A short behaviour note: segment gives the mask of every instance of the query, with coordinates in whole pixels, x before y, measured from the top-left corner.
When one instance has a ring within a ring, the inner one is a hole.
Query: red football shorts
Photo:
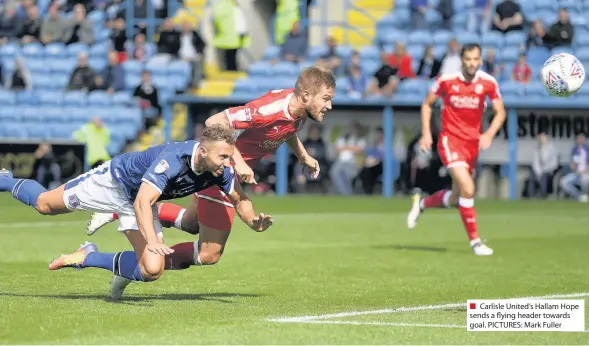
[[[197,211],[199,223],[207,227],[218,230],[225,231],[231,230],[234,219],[235,213],[233,205],[222,191],[218,187],[214,186],[201,191],[195,194],[198,199]]]
[[[476,167],[479,151],[479,144],[477,143],[468,142],[445,135],[441,135],[438,141],[438,153],[445,167],[449,168],[459,166],[467,167],[471,174]]]

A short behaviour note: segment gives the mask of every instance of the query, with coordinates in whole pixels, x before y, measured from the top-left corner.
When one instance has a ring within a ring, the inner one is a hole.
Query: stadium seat
[[[144,66],[139,62],[135,60],[126,60],[122,65],[124,71],[127,76],[131,74],[132,75],[139,75],[142,73]]]
[[[527,60],[530,65],[538,63],[543,64],[550,56],[550,52],[544,47],[533,47],[528,49],[527,54]]]
[[[18,108],[13,105],[5,105],[2,107],[0,107],[0,123],[5,124],[3,123],[12,122],[17,122],[21,120],[21,114],[15,110]]]
[[[9,90],[4,89],[0,89],[0,104],[2,104],[2,106],[7,105],[14,105],[16,102],[16,98],[15,93]]]
[[[19,55],[21,51],[21,47],[17,44],[12,42],[8,42],[0,47],[0,55],[2,58],[6,58],[13,59],[18,55]]]
[[[190,64],[190,63],[180,60],[174,60],[167,65],[167,74],[173,76],[179,76],[183,77],[188,81],[192,79],[192,68]]]
[[[536,10],[541,11],[545,11],[556,12],[558,9],[559,3],[558,5],[557,1],[551,0],[535,0],[535,6]]]
[[[40,90],[36,92],[37,98],[40,104],[45,105],[62,105],[63,103],[63,93],[60,91],[44,90]]]
[[[580,61],[584,62],[589,61],[589,46],[585,46],[585,47],[580,48],[575,51],[575,55]]]
[[[142,80],[140,75],[129,74],[125,76],[125,88],[129,90],[133,90],[138,86],[140,85]]]
[[[101,43],[96,43],[91,46],[89,50],[89,53],[90,57],[94,57],[105,58],[107,54],[109,47],[109,43],[107,42],[99,42]]]
[[[41,44],[37,43],[31,43],[24,45],[21,50],[22,55],[26,58],[33,58],[37,57],[42,58],[44,55],[44,48]]]
[[[359,55],[360,58],[363,62],[368,60],[371,61],[379,61],[380,52],[378,48],[374,46],[365,46],[360,50]]]
[[[111,95],[103,91],[91,91],[87,96],[87,104],[91,106],[109,106],[111,105],[113,101]]]
[[[263,59],[266,60],[278,59],[280,56],[280,54],[281,48],[277,46],[272,45],[268,47],[267,47],[264,53]]]
[[[45,121],[48,123],[66,123],[68,119],[66,115],[68,110],[68,108],[55,107],[43,107],[43,112]]]
[[[50,137],[50,133],[48,128],[46,125],[42,124],[31,124],[26,126],[27,132],[27,137],[30,138],[39,139],[44,140]]]
[[[88,64],[95,72],[100,73],[106,67],[108,63],[105,57],[99,58],[92,58],[92,57],[88,60]]]
[[[536,81],[534,80],[525,86],[525,96],[544,97],[548,95],[548,94],[543,85],[540,81]]]
[[[521,53],[519,47],[507,47],[502,50],[502,54],[501,51],[496,52],[498,55],[501,54],[499,57],[501,62],[504,63],[513,63],[517,62],[518,58]]]
[[[145,69],[152,73],[152,75],[166,75],[167,73],[167,64],[161,62],[161,60],[154,59],[152,59],[145,64]]]
[[[66,93],[65,92],[63,99],[64,105],[67,106],[82,106],[86,105],[86,95],[84,92],[80,91],[70,91]]]
[[[336,47],[336,54],[340,57],[345,61],[347,61],[350,57],[352,53],[352,49],[350,46],[344,45],[340,45]]]
[[[479,35],[478,34],[464,31],[465,32],[462,32],[456,33],[456,39],[462,46],[462,44],[473,43],[481,43],[481,39]]]
[[[37,104],[38,102],[36,95],[31,91],[21,91],[16,93],[16,100],[17,104],[22,105],[24,105]]]
[[[77,130],[80,126],[76,124],[61,124],[56,126],[52,126],[49,128],[51,137],[57,139],[71,139],[72,137],[73,132]]]
[[[34,105],[22,105],[17,107],[16,111],[21,114],[21,121],[30,124],[37,124],[44,120],[42,116],[42,110],[40,106]]]
[[[454,38],[454,33],[449,31],[441,30],[442,31],[437,31],[433,33],[433,44],[436,45],[444,45],[446,46],[450,40]]]
[[[153,76],[152,77],[152,81],[154,85],[158,88],[167,88],[170,82],[168,76],[166,75],[155,75]]]
[[[279,62],[273,66],[273,75],[284,77],[296,76],[299,74],[299,70],[297,66],[294,64],[290,62]]]
[[[44,54],[46,58],[55,58],[66,57],[67,55],[67,51],[66,46],[62,43],[51,43],[47,45],[46,45],[44,49]]]
[[[410,46],[413,45],[421,45],[419,46],[427,45],[431,45],[435,42],[430,32],[424,31],[416,31],[409,34],[408,42]]]
[[[234,84],[233,93],[244,93],[253,92],[257,90],[257,89],[253,84],[249,78],[244,78],[237,80]]]
[[[103,28],[96,33],[95,34],[95,38],[96,42],[100,43],[103,42],[108,42],[110,38],[112,31],[111,29]]]
[[[394,44],[398,42],[404,43],[407,41],[408,37],[407,33],[405,31],[395,30],[385,30],[387,31],[382,31],[377,34],[377,38],[378,44]]]
[[[428,26],[428,27],[435,28],[440,28],[442,24],[442,18],[439,12],[433,9],[428,9],[425,14],[425,20]]]
[[[71,73],[74,69],[74,68],[78,66],[77,61],[75,58],[69,58],[67,59],[56,59],[46,60],[49,67],[52,72],[57,73],[71,74]]]
[[[551,55],[563,53],[574,54],[574,50],[570,47],[556,47],[551,50]]]
[[[249,68],[249,74],[252,76],[266,76],[271,74],[272,70],[272,64],[266,61],[259,61],[252,64]]]
[[[77,42],[79,43],[74,43],[67,46],[67,56],[71,58],[76,58],[80,53],[84,53],[88,54],[89,52],[89,48],[86,44]]]
[[[31,59],[33,58],[25,60],[25,66],[29,69],[31,73],[35,74],[40,73],[45,73],[50,72],[50,69],[45,59]],[[36,83],[36,79],[32,82]]]
[[[0,133],[2,137],[11,138],[22,139],[27,138],[27,132],[25,126],[21,125],[23,124],[18,122],[14,122],[12,123],[3,123],[0,127]]]
[[[70,78],[70,74],[60,73],[52,73],[51,75],[52,81],[55,87],[57,88],[64,89],[66,88]]]
[[[515,47],[520,48],[524,43],[525,45],[526,38],[526,34],[523,32],[515,31],[511,31],[513,32],[508,32],[504,37],[504,45],[510,47]]]
[[[524,96],[524,85],[520,84],[519,82],[508,80],[501,82],[500,89],[501,89],[501,93],[506,96],[514,96],[519,97]]]
[[[314,46],[309,48],[308,54],[308,58],[313,61],[317,60],[318,59],[322,56],[328,53],[328,51],[327,47],[322,45],[323,46]]]
[[[99,10],[94,10],[87,14],[87,18],[95,24],[100,24],[101,26],[104,22],[106,17],[104,12]]]
[[[112,99],[113,103],[117,105],[126,105],[128,106],[133,104],[132,96],[128,93],[123,91],[120,91],[113,94]]]

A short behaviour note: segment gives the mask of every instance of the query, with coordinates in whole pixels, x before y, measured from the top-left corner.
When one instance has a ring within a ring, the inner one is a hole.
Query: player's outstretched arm
[[[506,119],[506,111],[502,100],[501,99],[493,101],[492,106],[495,113],[493,119],[488,128],[485,132],[490,138],[494,138],[498,132],[502,127]]]
[[[310,176],[314,179],[318,177],[320,170],[319,162],[315,159],[309,155],[299,137],[295,134],[287,139],[287,143],[303,167],[304,168],[306,167],[309,171]]]
[[[239,182],[236,181],[232,192],[227,195],[229,199],[235,207],[235,209],[241,220],[249,226],[253,230],[259,232],[263,232],[272,225],[273,221],[271,215],[266,215],[263,213],[256,215],[252,202],[245,193]]]
[[[161,194],[153,185],[143,182],[140,187],[134,203],[134,208],[136,215],[138,225],[140,231],[146,240],[148,251],[164,256],[173,253],[173,250],[169,248],[164,244],[160,243],[157,237],[153,223],[154,218],[153,216],[152,207],[157,201]]]

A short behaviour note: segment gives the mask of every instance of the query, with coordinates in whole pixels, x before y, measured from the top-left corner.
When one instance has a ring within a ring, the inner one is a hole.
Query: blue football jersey
[[[156,188],[161,194],[159,200],[166,200],[184,197],[212,186],[217,185],[227,194],[232,193],[234,187],[235,173],[232,167],[226,168],[221,176],[215,177],[211,172],[196,173],[192,164],[199,142],[195,141],[187,141],[162,144],[148,149],[142,152],[134,152],[118,155],[111,160],[111,168],[114,179],[122,186],[129,201],[134,202],[140,186],[144,182]]]

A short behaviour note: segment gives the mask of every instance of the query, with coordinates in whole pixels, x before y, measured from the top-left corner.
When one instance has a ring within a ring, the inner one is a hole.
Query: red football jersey
[[[235,130],[237,135],[236,146],[247,164],[251,167],[256,166],[263,157],[274,152],[278,147],[297,132],[305,123],[307,117],[294,118],[289,111],[289,103],[294,94],[294,89],[272,90],[261,97],[250,102],[243,106],[230,108],[224,111],[230,126]]]
[[[493,103],[501,100],[501,96],[498,85],[494,77],[482,71],[477,71],[474,78],[471,82],[467,82],[461,72],[449,74],[445,74],[438,77],[432,86],[431,91],[442,98],[442,134],[455,138],[471,142],[478,142],[481,132],[483,113],[486,105],[485,100],[487,96]]]

